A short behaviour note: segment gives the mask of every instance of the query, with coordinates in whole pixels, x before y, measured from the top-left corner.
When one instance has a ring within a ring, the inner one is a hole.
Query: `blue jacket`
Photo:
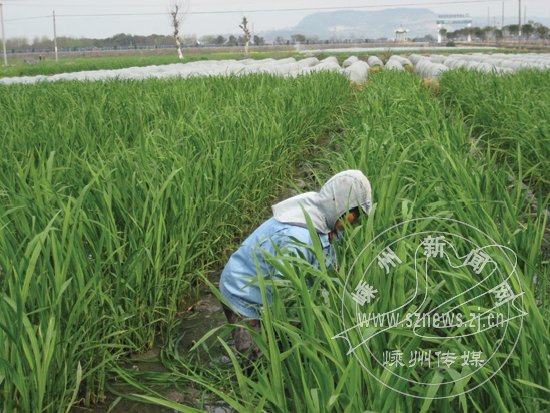
[[[258,227],[243,243],[240,247],[229,259],[221,275],[219,286],[220,292],[237,313],[246,318],[260,319],[260,310],[263,304],[259,284],[252,282],[257,276],[257,264],[263,275],[267,278],[277,278],[277,272],[266,259],[266,254],[277,255],[277,248],[283,255],[301,255],[312,265],[319,267],[316,255],[304,245],[313,245],[308,229],[302,226],[279,222],[275,218],[271,218]],[[335,253],[328,234],[318,233],[327,261],[327,266],[332,266],[335,262]],[[266,292],[269,302],[271,302],[271,286],[267,285]]]

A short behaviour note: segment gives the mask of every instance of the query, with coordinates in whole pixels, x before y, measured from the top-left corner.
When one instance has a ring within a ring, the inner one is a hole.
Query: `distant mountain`
[[[318,12],[304,17],[295,27],[291,28],[260,33],[269,42],[280,36],[287,39],[294,34],[302,34],[308,36],[316,36],[320,39],[326,39],[367,38],[371,39],[382,38],[394,38],[395,30],[401,27],[408,30],[407,37],[419,37],[428,34],[437,37],[437,14],[427,8],[392,8],[374,11],[354,10],[348,10],[324,12]],[[487,17],[472,17],[474,26],[487,26]],[[512,24],[517,23],[517,17],[510,16],[505,19],[505,24]],[[544,18],[535,20],[549,27],[550,19]],[[499,15],[491,18],[491,23],[500,23]],[[447,26],[448,30],[458,29],[464,26]]]
[[[319,12],[306,16],[293,28],[268,32],[261,34],[269,41],[279,36],[288,37],[293,34],[302,34],[308,36],[317,36],[321,39],[340,38],[379,38],[384,37],[391,38],[395,36],[395,30],[401,27],[408,30],[411,37],[424,35],[428,33],[437,34],[436,20],[438,15],[428,9],[422,8],[394,8],[374,11],[351,10],[327,12]]]

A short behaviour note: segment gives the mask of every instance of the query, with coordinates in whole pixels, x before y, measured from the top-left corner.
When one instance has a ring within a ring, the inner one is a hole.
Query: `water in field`
[[[201,291],[200,299],[190,303],[181,314],[181,320],[174,332],[173,342],[177,345],[177,354],[183,358],[189,358],[194,364],[213,365],[223,365],[231,362],[225,354],[221,345],[216,345],[217,334],[212,335],[201,346],[191,351],[194,345],[210,330],[226,323],[226,319],[219,302],[214,295],[207,291]],[[218,401],[211,395],[206,394],[191,382],[177,388],[173,386],[168,387],[160,385],[154,389],[166,399],[187,406],[201,408],[210,413],[227,413],[232,412],[231,408]],[[128,400],[123,397],[117,403],[117,396],[109,394],[104,405],[88,408],[74,406],[70,412],[117,413],[135,412],[140,413],[166,413],[176,411],[170,408]],[[154,377],[154,373],[158,373],[159,377],[169,375],[170,371],[162,364],[161,359],[160,349],[156,348],[148,352],[130,358],[123,367],[145,375],[151,372],[150,377]],[[120,394],[128,395],[142,392],[130,385],[113,383],[113,387]]]
[[[177,346],[178,355],[185,359],[189,359],[193,365],[200,365],[204,367],[215,366],[231,370],[231,362],[221,344],[216,343],[216,339],[220,334],[213,334],[201,345],[194,349],[195,344],[207,333],[217,327],[224,325],[227,321],[219,300],[204,286],[201,291],[197,293],[198,298],[192,298],[182,306],[181,318],[177,328],[173,333],[172,340]],[[185,390],[170,389],[158,390],[165,398],[183,405],[201,408],[210,413],[227,413],[232,412],[231,408],[211,395],[205,395],[201,389],[192,385],[186,385]],[[149,413],[156,413],[173,412],[174,410],[156,405],[150,405],[123,399],[109,410],[116,398],[111,396],[105,407],[85,411],[92,411],[96,413],[124,413],[128,412]],[[160,349],[156,348],[144,354],[139,355],[131,359],[126,367],[137,371],[162,373],[167,374],[169,370],[160,362]],[[279,198],[281,200],[297,194],[299,190],[313,190],[315,186],[315,178],[308,168],[308,162],[299,163],[295,188],[287,188]],[[136,393],[137,389],[131,386],[116,388],[120,392],[128,394]],[[226,330],[224,335],[220,329],[221,337],[229,344],[232,345],[232,339]],[[217,271],[209,277],[211,282],[217,287]],[[326,145],[330,144],[326,136],[323,140]],[[74,408],[74,412],[85,410]]]

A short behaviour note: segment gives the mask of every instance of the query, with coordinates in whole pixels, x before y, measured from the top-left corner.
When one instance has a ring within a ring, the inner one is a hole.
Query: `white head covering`
[[[337,174],[327,181],[318,192],[309,192],[292,197],[272,206],[273,216],[279,222],[302,225],[306,225],[305,211],[310,217],[316,230],[322,233],[328,233],[333,230],[337,221],[343,214],[356,207],[360,207],[367,215],[370,210],[372,201],[370,183],[366,176],[359,170],[347,170]]]

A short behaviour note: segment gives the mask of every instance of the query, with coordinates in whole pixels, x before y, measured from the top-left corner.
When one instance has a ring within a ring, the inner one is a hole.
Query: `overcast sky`
[[[505,16],[518,18],[518,0],[498,0],[494,1],[472,0],[459,0],[455,2],[448,0],[307,0],[239,0],[235,1],[207,0],[188,0],[188,11],[183,25],[182,36],[191,35],[239,33],[238,25],[244,14],[248,17],[256,33],[276,29],[293,27],[306,15],[316,12],[315,8],[356,8],[361,11],[403,6],[428,8],[437,13],[469,13],[471,17],[487,16],[489,8],[490,15],[500,18],[504,4]],[[57,15],[57,36],[90,37],[102,38],[118,33],[143,34],[168,34],[170,30],[167,14],[171,0],[0,0],[3,5],[6,38],[23,36],[32,39],[37,36],[53,36],[52,11]],[[522,11],[526,7],[527,19],[550,18],[550,0],[522,0]],[[116,14],[118,13],[139,14],[132,16],[81,16],[93,14]],[[301,8],[311,8],[311,10],[294,10]]]

